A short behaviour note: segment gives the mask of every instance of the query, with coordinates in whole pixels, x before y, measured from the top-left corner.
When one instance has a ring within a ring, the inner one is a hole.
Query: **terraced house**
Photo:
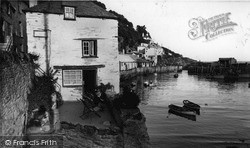
[[[117,17],[97,5],[92,1],[62,1],[51,1],[40,3],[33,7],[26,9],[27,34],[28,38],[28,48],[29,52],[34,52],[40,54],[39,64],[44,71],[48,70],[50,67],[58,70],[57,77],[59,78],[58,82],[61,86],[61,93],[65,100],[71,100],[80,95],[79,90],[90,91],[97,85],[101,83],[105,84],[110,83],[114,86],[115,93],[119,93],[119,77],[118,42],[118,24]]]

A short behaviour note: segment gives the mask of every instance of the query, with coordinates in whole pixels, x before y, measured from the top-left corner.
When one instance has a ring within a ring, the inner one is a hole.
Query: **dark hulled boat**
[[[171,104],[170,106],[169,104],[169,109],[168,113],[174,114],[178,116],[186,118],[190,120],[196,121],[196,116],[194,112],[186,109],[186,108]]]
[[[174,78],[178,78],[178,74],[176,74],[178,73],[174,74]]]
[[[196,114],[200,115],[200,106],[199,105],[192,102],[188,100],[183,100],[184,107],[183,105],[183,107],[187,109],[185,110],[195,111],[196,113]]]

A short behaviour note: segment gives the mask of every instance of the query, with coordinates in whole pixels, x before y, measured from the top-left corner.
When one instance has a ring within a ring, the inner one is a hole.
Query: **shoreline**
[[[121,71],[120,74],[120,81],[122,82],[132,79],[132,78],[137,76],[140,75],[146,75],[154,73],[158,73],[173,72],[179,72],[177,71],[182,70],[182,66],[157,66],[153,67],[146,67],[130,69],[131,70]]]

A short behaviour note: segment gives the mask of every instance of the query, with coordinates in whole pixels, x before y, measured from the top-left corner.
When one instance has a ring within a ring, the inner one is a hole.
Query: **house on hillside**
[[[154,66],[154,63],[151,61],[150,61],[143,59],[139,58],[135,55],[129,54],[119,54],[120,67],[120,71],[124,71],[133,69],[137,68],[146,67],[150,67]]]
[[[141,56],[141,54],[139,54],[139,58],[140,57],[143,57],[147,60],[153,61],[155,64],[156,65],[158,61],[158,58],[162,56],[164,53],[164,51],[162,47],[155,43],[151,42],[150,44],[143,43],[139,46],[137,48],[138,53],[142,53],[144,54]]]
[[[115,93],[119,93],[119,81],[120,77],[119,72],[118,47],[118,24],[117,17],[90,1],[51,1],[47,2],[44,2],[25,10],[26,12],[27,24],[28,48],[29,52],[34,52],[40,55],[39,63],[41,68],[46,72],[50,67],[57,70],[58,83],[61,85],[61,93],[65,100],[73,100],[80,95],[79,91],[89,92],[93,90],[95,86],[101,83],[105,84],[109,83],[114,86]],[[75,95],[74,99],[71,95]]]
[[[8,51],[13,50],[17,52],[22,52],[27,53],[27,43],[26,26],[26,22],[25,14],[23,10],[28,8],[29,6],[29,0],[0,0],[0,12],[1,10],[0,17],[0,50]]]

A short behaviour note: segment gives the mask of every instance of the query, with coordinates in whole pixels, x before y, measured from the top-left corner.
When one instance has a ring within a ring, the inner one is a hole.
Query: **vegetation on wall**
[[[147,43],[150,41],[143,38],[145,37],[150,37],[150,35],[148,31],[147,32],[146,27],[145,25],[141,26],[137,25],[135,29],[132,22],[131,22],[126,18],[122,15],[112,10],[109,10],[109,12],[117,16],[118,22],[118,34],[119,48],[118,46],[119,52],[122,52],[122,50],[127,48],[136,49],[139,44],[140,46],[140,43]],[[102,2],[95,1],[94,3],[106,10],[106,8],[105,4],[101,3]]]
[[[145,26],[141,26],[137,25],[136,29],[134,28],[133,23],[132,23],[129,21],[122,15],[114,11],[111,10],[108,12],[112,13],[118,17],[118,32],[119,50],[121,53],[122,49],[126,49],[128,47],[133,49],[134,48],[136,49],[137,46],[141,44],[139,43],[147,43],[150,41],[143,38],[146,36],[150,37],[149,33],[147,31]]]
[[[140,45],[142,43],[149,43],[151,38],[150,34],[147,30],[146,26],[145,25],[139,26],[141,25],[137,25],[135,29],[132,22],[131,22],[126,18],[122,15],[112,10],[108,11],[118,17],[118,30],[119,52],[122,52],[123,49],[125,49],[129,48],[133,50],[136,50],[138,45]],[[161,57],[159,65],[164,65],[179,64],[183,64],[185,65],[189,63],[195,62],[196,61],[188,58],[181,57],[183,56],[179,54],[174,52],[167,48],[163,47],[162,47],[165,53],[166,54],[162,57]],[[95,5],[96,4],[104,9],[106,9],[106,8],[105,4],[101,3],[102,2],[95,1]]]
[[[7,66],[13,64],[19,64],[26,63],[30,63],[35,65],[35,63],[34,62],[38,60],[39,56],[35,54],[31,53],[26,53],[11,51],[9,52],[0,50],[0,62],[2,67]]]
[[[175,65],[180,65],[185,66],[192,63],[196,62],[197,61],[186,57],[184,57],[180,54],[176,53],[165,47],[162,47],[164,51],[164,55],[160,58],[158,58],[158,63],[156,63],[160,66]]]
[[[45,106],[47,110],[50,110],[52,106],[52,94],[55,94],[57,99],[57,102],[60,106],[62,103],[62,97],[61,95],[56,89],[57,78],[54,78],[54,77],[57,72],[51,69],[50,69],[48,73],[44,72],[41,76],[35,76],[34,80],[33,81],[33,86],[30,91],[30,93],[28,96],[29,107],[28,110],[29,114],[35,109],[39,108],[41,106]]]

